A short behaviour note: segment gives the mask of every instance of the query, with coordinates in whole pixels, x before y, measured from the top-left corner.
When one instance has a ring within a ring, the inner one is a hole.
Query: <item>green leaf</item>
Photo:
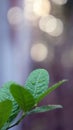
[[[49,77],[49,76],[48,72],[44,69],[36,69],[38,70],[34,70],[33,73],[32,71],[28,78],[26,82],[25,87],[31,92],[35,99],[36,99],[43,93],[48,89]]]
[[[49,106],[45,106],[37,107],[31,111],[30,110],[30,114],[35,113],[40,113],[45,112],[59,108],[63,108],[62,107],[61,105],[47,105]]]
[[[36,99],[36,103],[40,102],[42,99],[53,91],[64,83],[68,81],[67,80],[64,80],[60,81],[52,86],[53,87],[48,88],[41,96]]]
[[[9,82],[3,85],[3,86],[0,90],[0,102],[6,100],[7,99],[12,101],[12,104],[13,106],[11,114],[9,118],[9,122],[12,122],[17,115],[19,113],[20,109],[18,105],[12,95],[10,91],[10,87],[13,83],[14,85],[15,83],[11,81],[12,82]]]
[[[8,121],[9,123],[9,118],[8,120],[3,126],[0,130],[8,130],[9,125]]]
[[[12,101],[8,100],[7,100],[0,102],[0,130],[2,128],[5,123],[8,119],[11,113],[12,107]]]
[[[16,84],[12,85],[11,86],[10,90],[14,98],[22,109],[26,112],[27,111],[31,110],[35,103],[34,99],[32,95],[28,90],[24,88],[19,85],[14,85]]]

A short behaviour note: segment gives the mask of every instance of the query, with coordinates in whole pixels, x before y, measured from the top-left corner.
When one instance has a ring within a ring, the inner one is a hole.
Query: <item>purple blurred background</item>
[[[50,82],[49,86],[63,79],[68,79],[69,81],[61,87],[54,91],[41,102],[40,105],[53,104],[59,104],[63,105],[63,109],[53,110],[55,111],[48,112],[41,114],[32,115],[28,117],[18,126],[12,129],[13,130],[66,130],[73,130],[73,42],[73,1],[71,0],[65,1],[67,0],[61,0],[62,2],[57,1],[59,0],[50,0],[52,1],[44,0],[50,3],[46,4],[44,3],[45,6],[42,6],[43,10],[38,8],[42,5],[39,3],[40,6],[36,6],[38,5],[38,0],[37,1],[34,5],[34,13],[31,11],[33,3],[34,3],[33,0],[9,0],[3,1],[1,0],[0,3],[0,86],[1,86],[5,83],[12,80],[17,82],[22,85],[25,83],[27,77],[31,71],[37,68],[42,68],[47,69],[50,75]],[[43,19],[49,19],[47,20],[41,20]],[[50,13],[50,18],[48,17],[49,15]],[[48,5],[49,4],[48,8],[46,5]]]

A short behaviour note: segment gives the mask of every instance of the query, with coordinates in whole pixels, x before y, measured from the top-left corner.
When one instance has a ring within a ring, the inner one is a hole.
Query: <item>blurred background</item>
[[[26,79],[31,71],[38,68],[42,68],[47,69],[50,75],[50,82],[49,86],[63,79],[68,79],[69,81],[61,87],[56,90],[46,97],[40,104],[40,105],[53,104],[59,104],[63,105],[63,109],[60,109],[48,112],[42,114],[38,114],[27,117],[20,125],[10,130],[65,130],[73,130],[73,0],[20,0],[2,0],[0,2],[0,86],[1,86],[5,83],[12,80],[22,85],[25,84]]]

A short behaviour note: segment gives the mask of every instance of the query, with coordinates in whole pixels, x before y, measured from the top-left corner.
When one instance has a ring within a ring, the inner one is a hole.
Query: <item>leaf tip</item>
[[[62,105],[58,105],[58,108],[63,108],[63,106]]]
[[[67,82],[70,81],[68,79],[63,79],[65,80],[61,80],[64,82],[62,83]]]

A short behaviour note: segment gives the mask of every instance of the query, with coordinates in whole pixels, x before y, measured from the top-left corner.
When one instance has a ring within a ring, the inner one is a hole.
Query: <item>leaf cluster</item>
[[[24,86],[22,86],[14,82],[9,82],[5,84],[4,85],[0,90],[0,130],[7,130],[15,126],[16,125],[17,125],[21,122],[23,118],[29,115],[29,114],[38,113],[44,112],[56,109],[57,108],[62,108],[62,106],[60,105],[52,105],[42,106],[38,107],[38,103],[42,100],[44,99],[44,97],[51,93],[51,92],[60,86],[65,82],[68,80],[64,80],[60,81],[52,86],[50,87],[48,87],[49,81],[49,75],[47,71],[48,70],[42,69],[37,69],[30,73],[30,74]],[[15,123],[14,124],[17,115],[18,115],[21,110],[22,112],[22,114],[19,120]]]

